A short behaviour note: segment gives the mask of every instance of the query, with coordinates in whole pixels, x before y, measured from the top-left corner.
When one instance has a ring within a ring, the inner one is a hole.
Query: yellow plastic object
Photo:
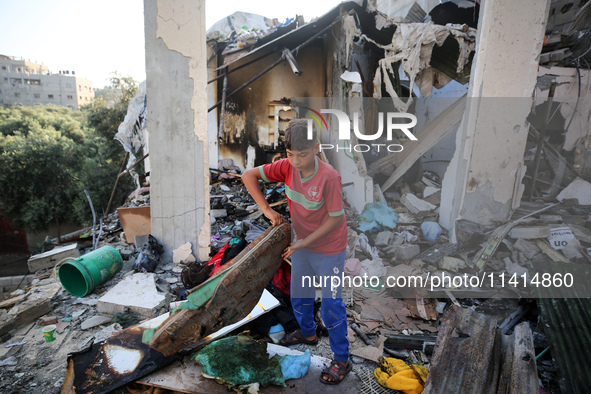
[[[422,394],[427,376],[428,372],[427,368],[416,364],[410,365],[399,359],[391,358],[381,357],[379,359],[381,367],[374,370],[374,375],[379,383],[383,386],[391,389],[401,391],[407,394]]]

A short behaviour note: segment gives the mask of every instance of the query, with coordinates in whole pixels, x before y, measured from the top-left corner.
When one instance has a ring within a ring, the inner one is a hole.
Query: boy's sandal
[[[324,369],[321,373],[320,377],[320,381],[325,384],[332,385],[336,385],[340,383],[352,369],[352,364],[349,360],[345,368],[342,364],[334,360],[333,360],[328,368]],[[333,380],[329,380],[323,379],[327,376],[331,376]]]
[[[318,342],[318,336],[312,340],[308,340],[302,335],[299,330],[295,331],[286,335],[279,343],[280,345],[284,346],[288,346],[298,344],[316,345]]]

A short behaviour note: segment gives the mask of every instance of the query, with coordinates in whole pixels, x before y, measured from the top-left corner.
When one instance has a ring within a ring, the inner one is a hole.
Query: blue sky
[[[17,57],[44,64],[53,72],[61,70],[75,70],[77,76],[87,78],[93,81],[93,86],[100,88],[107,85],[110,73],[116,71],[124,75],[130,75],[139,81],[145,79],[145,62],[143,16],[143,0],[0,0],[0,54]],[[339,0],[300,0],[296,2],[266,1],[251,2],[232,0],[206,0],[206,28],[235,11],[243,11],[259,14],[282,21],[301,13],[307,21],[326,12],[338,4]]]

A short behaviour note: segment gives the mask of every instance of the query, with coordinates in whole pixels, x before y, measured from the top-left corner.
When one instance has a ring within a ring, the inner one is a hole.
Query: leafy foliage
[[[106,208],[125,153],[120,143],[113,139],[119,125],[124,118],[128,103],[137,90],[137,83],[130,77],[117,76],[112,82],[122,93],[119,100],[110,108],[100,99],[78,112],[65,107],[50,105],[45,106],[0,108],[0,213],[17,225],[33,231],[44,231],[51,223],[64,223],[91,224],[92,214],[83,190],[89,190],[97,215],[101,216]],[[130,177],[121,177],[112,207],[118,207],[133,187]]]

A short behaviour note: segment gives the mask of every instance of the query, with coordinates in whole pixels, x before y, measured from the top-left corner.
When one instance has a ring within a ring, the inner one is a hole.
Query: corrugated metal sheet
[[[558,368],[560,379],[560,385],[563,393],[591,393],[591,299],[585,298],[579,298],[569,299],[563,298],[561,299],[540,299],[538,303],[542,313],[542,323],[544,327],[544,331],[549,341],[552,355]]]
[[[426,394],[439,393],[443,394],[460,393],[498,394],[502,393],[525,394],[535,394],[539,393],[535,356],[531,331],[526,323],[517,327],[514,334],[510,336],[502,335],[497,326],[497,320],[468,309],[459,308],[455,306],[447,311],[443,317],[424,392]]]

